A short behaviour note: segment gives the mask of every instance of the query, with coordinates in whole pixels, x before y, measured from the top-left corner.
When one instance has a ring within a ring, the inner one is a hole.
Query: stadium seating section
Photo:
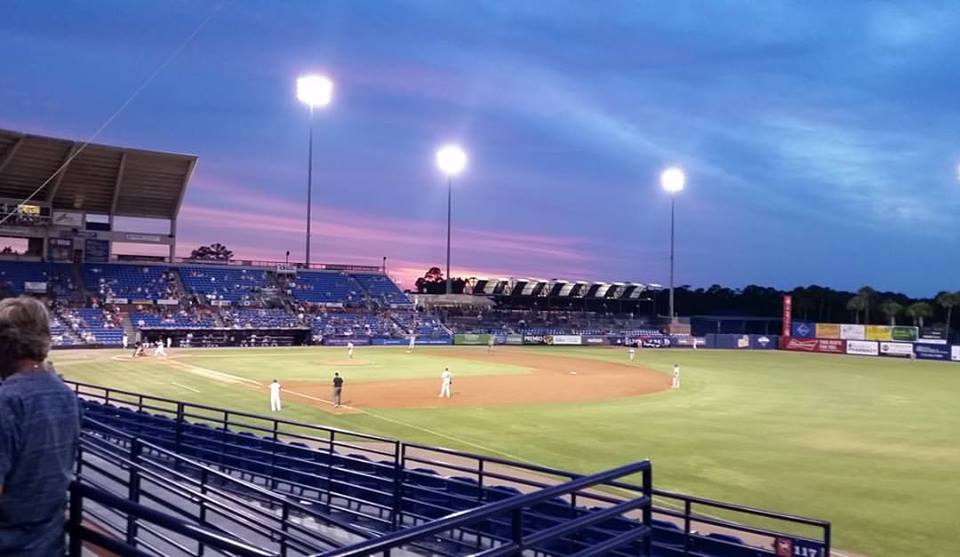
[[[289,280],[286,285],[293,297],[300,301],[318,304],[346,304],[358,302],[362,299],[362,287],[358,281],[348,274],[336,272],[301,272],[293,279]]]
[[[269,285],[268,271],[260,269],[254,269],[210,267],[198,267],[183,267],[179,269],[180,276],[187,293],[196,295],[207,301],[222,300],[228,301],[234,304],[252,301],[260,291]]]

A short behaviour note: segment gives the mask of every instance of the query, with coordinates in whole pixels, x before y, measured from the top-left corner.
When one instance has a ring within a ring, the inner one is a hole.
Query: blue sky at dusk
[[[851,289],[865,284],[919,295],[960,288],[960,95],[960,3],[850,2],[430,1],[7,1],[0,26],[0,127],[85,140],[211,15],[196,35],[98,137],[97,142],[197,154],[201,157],[180,216],[179,231],[184,254],[199,244],[222,241],[243,258],[302,259],[308,112],[295,98],[296,75],[312,71],[329,74],[337,84],[333,105],[316,115],[314,260],[378,264],[384,254],[404,283],[444,258],[446,190],[433,164],[433,151],[447,141],[461,142],[472,160],[454,190],[454,272],[498,276],[667,282],[669,199],[658,187],[658,173],[674,163],[687,170],[687,189],[678,196],[677,283],[791,286],[816,283]]]

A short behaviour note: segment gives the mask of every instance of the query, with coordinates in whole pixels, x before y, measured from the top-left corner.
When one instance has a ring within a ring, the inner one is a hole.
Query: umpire
[[[333,401],[334,407],[338,408],[341,407],[341,400],[343,383],[343,379],[338,372],[335,372],[333,380]]]

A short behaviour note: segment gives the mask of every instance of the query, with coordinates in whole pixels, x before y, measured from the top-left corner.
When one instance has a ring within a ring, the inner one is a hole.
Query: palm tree
[[[880,310],[888,319],[891,326],[896,325],[896,317],[903,309],[903,305],[891,299],[886,299],[880,303]]]
[[[953,308],[960,305],[960,292],[941,292],[936,299],[936,303],[938,304],[946,310],[946,323],[945,338],[950,339],[950,332],[952,317],[952,312]]]
[[[906,314],[913,318],[914,325],[918,325],[921,329],[924,325],[924,319],[933,315],[933,307],[928,302],[916,302],[906,308]]]
[[[864,305],[863,312],[864,310],[864,324],[870,324],[870,307],[876,295],[876,291],[871,287],[865,286],[858,289],[857,295],[863,299]]]
[[[858,294],[850,298],[846,306],[847,310],[851,311],[855,313],[855,319],[857,324],[861,323],[860,322],[860,312],[864,310],[866,305],[863,297]]]

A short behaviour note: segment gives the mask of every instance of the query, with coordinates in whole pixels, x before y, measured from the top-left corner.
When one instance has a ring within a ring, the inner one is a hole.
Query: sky
[[[469,152],[469,168],[453,182],[453,274],[668,283],[671,197],[659,187],[659,172],[673,164],[686,170],[687,188],[676,196],[676,283],[698,286],[762,284],[784,288],[814,283],[850,289],[865,285],[917,295],[960,289],[960,63],[960,4],[953,2],[615,1],[287,0],[117,0],[63,1],[5,0],[0,34],[0,128],[86,140],[110,120],[95,142],[199,155],[178,224],[181,256],[200,244],[223,242],[243,259],[303,260],[309,110],[296,100],[295,81],[300,73],[325,73],[336,82],[333,103],[314,115],[313,261],[378,265],[386,255],[389,272],[409,287],[415,275],[444,262],[447,188],[432,159],[444,143],[457,142]]]

